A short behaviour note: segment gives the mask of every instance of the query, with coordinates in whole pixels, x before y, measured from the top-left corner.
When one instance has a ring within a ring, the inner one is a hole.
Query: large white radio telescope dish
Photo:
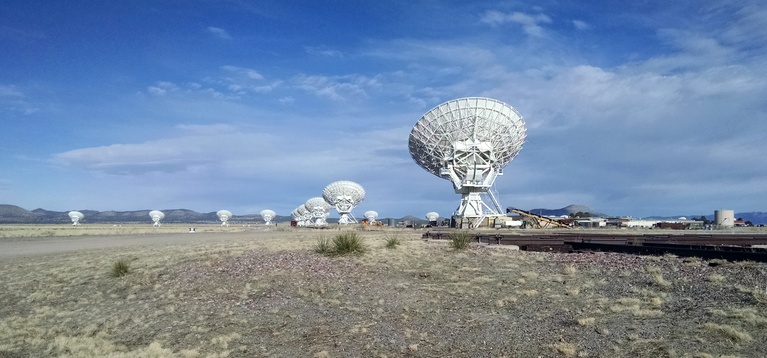
[[[79,225],[80,225],[79,222],[84,216],[81,212],[77,211],[70,211],[68,214],[69,217],[73,223],[74,226]]]
[[[326,226],[327,224],[326,219],[331,209],[331,205],[325,201],[323,197],[315,197],[311,198],[304,204],[308,212],[311,213],[311,218],[314,219],[313,226]]]
[[[157,210],[153,210],[149,212],[149,215],[153,221],[153,226],[161,226],[160,221],[161,220],[166,216],[163,212]]]
[[[303,218],[301,214],[299,214],[298,209],[299,208],[295,209],[291,212],[291,215],[297,226],[303,226]],[[300,206],[303,207],[303,206],[304,205]]]
[[[298,226],[307,226],[311,221],[312,214],[306,207],[304,203],[294,210],[292,214],[296,221]]]
[[[436,222],[439,218],[440,215],[436,212],[428,212],[425,216],[429,222]]]
[[[265,222],[265,225],[269,225],[271,224],[271,220],[276,216],[276,213],[274,211],[270,210],[262,210],[260,213],[260,214],[262,218]]]
[[[351,213],[352,209],[358,205],[365,197],[365,191],[362,186],[357,183],[350,181],[336,181],[325,187],[323,191],[323,197],[326,202],[335,207],[340,216],[339,220],[339,224],[356,223],[357,222]]]
[[[366,218],[369,224],[373,224],[375,223],[378,216],[378,213],[375,211],[370,210],[372,211],[367,211],[363,214],[365,218]]]
[[[487,215],[501,215],[502,210],[495,196],[490,190],[497,176],[502,175],[502,168],[512,160],[521,150],[526,137],[526,127],[521,115],[511,106],[495,99],[476,97],[454,99],[442,104],[429,111],[414,125],[409,138],[409,149],[412,157],[417,164],[434,175],[451,181],[457,194],[462,194],[462,200],[454,215],[475,220],[473,227],[478,227]],[[483,202],[481,195],[489,196],[492,206]]]
[[[224,226],[228,226],[228,220],[232,217],[232,213],[230,211],[226,210],[220,210],[216,213],[219,219],[222,223],[221,225]]]

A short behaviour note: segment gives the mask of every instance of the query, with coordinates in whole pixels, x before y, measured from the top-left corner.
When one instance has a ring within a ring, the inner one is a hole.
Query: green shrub
[[[395,249],[398,245],[402,244],[401,243],[400,239],[396,236],[387,236],[386,239],[385,247],[388,249]]]
[[[129,263],[127,261],[123,260],[117,260],[119,261],[115,262],[112,268],[111,272],[111,276],[117,278],[117,277],[121,277],[128,274],[130,271]]]
[[[340,256],[348,254],[361,254],[365,252],[366,248],[364,244],[363,239],[360,235],[355,232],[346,232],[336,235],[333,239],[333,244],[334,254]]]
[[[326,238],[320,238],[317,242],[314,247],[314,251],[321,254],[330,255],[334,252],[333,251],[331,247],[331,241]]]
[[[468,249],[471,243],[473,239],[472,233],[464,231],[460,231],[450,235],[450,241],[449,246],[456,250],[463,250]]]

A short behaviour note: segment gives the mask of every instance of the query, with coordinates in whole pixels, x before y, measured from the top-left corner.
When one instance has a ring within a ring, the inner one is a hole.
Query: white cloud
[[[305,46],[305,51],[309,54],[322,56],[324,57],[341,58],[345,57],[344,53],[338,50],[331,49],[323,46]]]
[[[485,12],[480,20],[483,22],[495,26],[511,23],[517,24],[522,26],[524,32],[530,36],[536,37],[540,37],[544,35],[544,30],[541,24],[550,24],[552,21],[550,17],[544,14],[539,14],[531,15],[520,12],[505,13],[494,10]]]
[[[249,79],[254,80],[262,80],[263,76],[257,71],[253,69],[234,66],[228,65],[220,67],[229,72],[234,73]]]
[[[225,29],[210,26],[206,28],[207,32],[219,38],[228,40],[233,38],[224,30]]]
[[[588,30],[592,28],[592,26],[586,22],[581,20],[573,20],[572,23],[575,29],[583,31],[584,30]]]
[[[340,76],[302,75],[298,75],[291,80],[299,88],[307,91],[315,95],[335,100],[348,100],[353,98],[368,97],[368,89],[379,87],[378,79],[357,75]]]

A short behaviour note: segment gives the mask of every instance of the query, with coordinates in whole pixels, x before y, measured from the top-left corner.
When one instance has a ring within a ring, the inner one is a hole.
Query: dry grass
[[[573,255],[482,249],[451,250],[446,242],[423,242],[418,231],[364,231],[368,251],[363,255],[328,257],[313,252],[317,239],[334,235],[333,230],[293,230],[279,231],[210,231],[192,235],[156,234],[137,244],[44,255],[0,257],[0,356],[218,357],[311,356],[322,357],[440,356],[463,357],[488,356],[688,357],[711,355],[759,356],[767,338],[765,304],[755,298],[757,284],[767,282],[762,265],[689,266],[676,257],[642,258],[612,254]],[[130,273],[115,280],[104,272],[120,259],[130,263]],[[387,238],[395,236],[400,240],[396,250],[387,249]],[[659,284],[654,274],[673,285]],[[711,280],[712,275],[722,275],[727,280]]]

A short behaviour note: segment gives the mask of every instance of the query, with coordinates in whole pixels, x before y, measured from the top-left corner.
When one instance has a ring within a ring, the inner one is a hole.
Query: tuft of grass
[[[725,278],[726,277],[720,274],[712,273],[714,274],[709,275],[707,279],[709,281],[715,283],[719,283],[723,281],[724,281]]]
[[[400,239],[396,236],[387,236],[386,239],[385,247],[388,249],[395,249],[398,245],[402,244],[401,243]]]
[[[357,232],[349,231],[337,235],[330,240],[326,238],[320,238],[316,243],[314,247],[315,252],[328,256],[341,256],[349,254],[363,254],[367,249],[361,236]]]
[[[363,238],[356,232],[347,232],[336,235],[333,239],[333,244],[334,254],[341,256],[349,254],[363,254],[366,250]]]
[[[326,238],[319,238],[314,247],[314,251],[321,254],[326,255],[332,255],[333,253],[330,240]]]
[[[576,274],[578,272],[577,268],[572,265],[568,265],[563,269],[563,273],[568,276],[572,276]]]
[[[126,275],[130,272],[130,268],[129,263],[125,260],[119,260],[113,264],[111,271],[111,276],[116,278],[121,277]]]
[[[706,330],[711,332],[720,334],[721,336],[734,343],[741,343],[748,342],[753,340],[752,336],[748,333],[729,325],[721,325],[709,322],[702,325]]]
[[[454,233],[450,235],[450,240],[449,247],[455,250],[463,250],[468,249],[473,239],[472,233],[465,231],[459,231],[461,232]]]

